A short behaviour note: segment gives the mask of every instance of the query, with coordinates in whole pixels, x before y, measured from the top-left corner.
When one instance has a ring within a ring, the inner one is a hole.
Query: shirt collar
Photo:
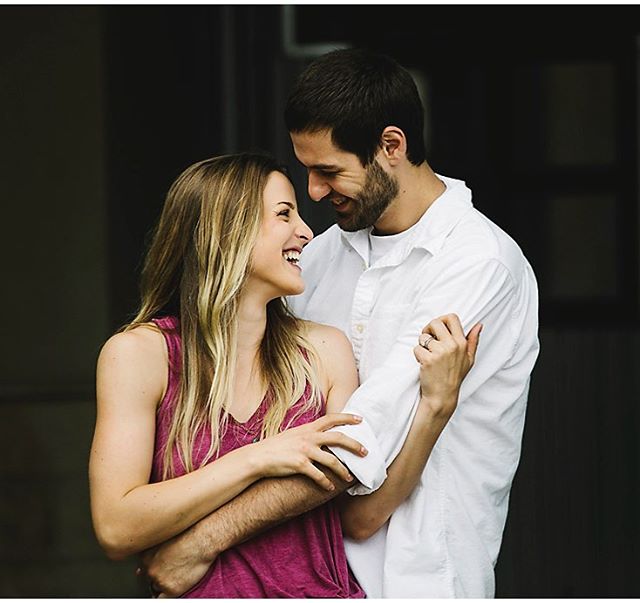
[[[459,221],[473,206],[471,198],[471,191],[463,181],[438,175],[436,176],[445,184],[446,189],[431,205],[419,220],[409,237],[399,243],[397,248],[393,249],[385,264],[394,264],[401,261],[415,248],[421,248],[435,256],[443,245],[447,236]],[[368,258],[368,237],[372,227],[353,232],[341,231],[342,239],[364,258]]]

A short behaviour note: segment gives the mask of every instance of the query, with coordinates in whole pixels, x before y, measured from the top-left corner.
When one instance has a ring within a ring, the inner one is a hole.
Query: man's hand
[[[239,495],[174,538],[144,553],[137,575],[147,575],[152,595],[160,597],[177,597],[192,589],[206,574],[209,567],[221,553],[269,529],[320,505],[346,490],[350,483],[343,481],[329,470],[324,469],[328,478],[332,481],[335,489],[328,491],[306,476],[300,475],[259,480]]]
[[[180,596],[192,588],[204,577],[215,558],[209,551],[206,557],[193,545],[193,541],[185,537],[183,533],[158,546],[144,552],[141,556],[141,566],[137,571],[138,575],[146,575],[152,593],[159,598]]]

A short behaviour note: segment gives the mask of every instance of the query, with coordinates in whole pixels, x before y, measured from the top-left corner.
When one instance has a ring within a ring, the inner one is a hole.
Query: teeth
[[[299,252],[295,250],[288,250],[283,253],[283,257],[288,261],[293,263],[297,263],[299,260],[300,256],[300,252]]]

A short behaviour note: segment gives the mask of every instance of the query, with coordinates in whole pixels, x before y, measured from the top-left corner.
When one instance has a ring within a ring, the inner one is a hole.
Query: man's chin
[[[353,218],[353,216],[347,216],[341,215],[336,213],[336,217],[335,220],[340,229],[347,232],[354,232],[362,228]]]

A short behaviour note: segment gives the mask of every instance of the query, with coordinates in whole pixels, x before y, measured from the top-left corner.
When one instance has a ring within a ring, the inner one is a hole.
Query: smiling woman
[[[304,284],[297,262],[304,246],[314,235],[298,214],[294,190],[285,171],[266,155],[242,154],[207,159],[184,170],[170,189],[143,268],[141,308],[133,321],[105,343],[97,364],[97,418],[90,462],[91,506],[96,536],[110,558],[118,559],[149,549],[179,534],[262,478],[300,474],[312,479],[328,493],[336,488],[317,466],[327,467],[346,483],[352,480],[347,470],[323,447],[336,444],[358,455],[367,454],[356,440],[327,430],[334,426],[359,422],[359,417],[337,413],[358,383],[350,344],[340,330],[295,319],[286,308],[282,296],[303,292]],[[361,597],[365,596],[347,567],[337,506],[329,503],[225,553],[189,596],[242,597]]]
[[[254,248],[252,267],[249,282],[257,284],[262,283],[264,290],[263,294],[274,298],[284,295],[294,295],[302,293],[304,286],[298,261],[304,245],[312,239],[313,233],[300,216],[298,212],[294,190],[290,181],[283,173],[274,171],[268,178],[265,186],[263,200],[262,223]],[[256,292],[260,289],[256,286]]]

